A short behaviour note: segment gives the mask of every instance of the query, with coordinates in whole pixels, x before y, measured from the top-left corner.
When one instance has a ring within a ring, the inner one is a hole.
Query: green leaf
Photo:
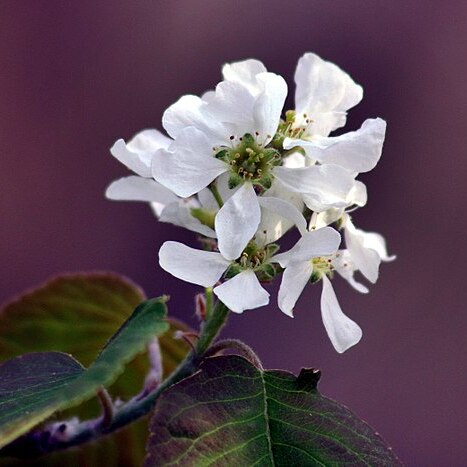
[[[26,352],[55,350],[69,353],[86,366],[90,364],[111,335],[115,333],[133,311],[145,298],[143,291],[128,279],[113,273],[102,272],[62,275],[35,289],[31,290],[5,306],[0,313],[0,362]],[[0,466],[60,466],[74,467],[104,464],[108,467],[123,465],[128,467],[141,465],[144,455],[144,447],[148,421],[142,419],[119,431],[94,443],[88,443],[80,448],[51,454],[36,460],[27,460],[0,459]],[[140,391],[149,368],[147,355],[139,355],[126,367],[125,371],[110,388],[111,394],[122,399],[127,399]],[[159,338],[163,362],[164,375],[170,374],[186,355],[188,348],[184,341],[173,337],[176,330],[190,331],[189,327],[177,320],[169,319],[170,329]],[[98,402],[94,398],[72,409],[53,416],[62,419],[77,415],[82,419],[96,417],[100,410]]]
[[[109,386],[123,370],[125,365],[151,341],[154,337],[168,330],[169,325],[166,321],[166,312],[165,299],[151,299],[139,305],[131,316],[109,341],[93,364],[86,370],[80,363],[67,354],[56,352],[41,352],[22,355],[0,365],[0,449],[57,411],[74,406],[87,399],[93,397],[101,386]]]
[[[104,345],[110,335],[114,333],[131,314],[137,305],[145,299],[143,291],[129,280],[112,273],[81,273],[83,274],[62,275],[21,296],[4,307],[0,314],[0,361],[27,352],[49,350],[65,351],[75,356],[85,365],[89,365],[95,357],[96,351]]]
[[[316,388],[320,373],[315,370],[303,370],[298,377],[284,371],[262,371],[243,358],[236,356],[223,356],[206,359],[199,372],[173,386],[163,393],[157,403],[150,425],[151,432],[147,447],[146,467],[175,465],[218,466],[332,466],[343,465],[394,466],[402,465],[378,434],[344,406],[321,395]]]

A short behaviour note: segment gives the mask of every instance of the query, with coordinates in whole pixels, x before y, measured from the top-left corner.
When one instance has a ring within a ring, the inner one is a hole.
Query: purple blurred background
[[[380,279],[368,296],[359,295],[339,280],[335,282],[342,308],[364,328],[364,338],[358,346],[341,356],[334,352],[324,332],[319,311],[319,287],[310,287],[299,303],[294,321],[281,314],[274,305],[232,317],[224,335],[239,337],[256,348],[267,367],[284,367],[296,372],[303,366],[319,366],[323,371],[321,391],[345,403],[380,431],[409,466],[461,466],[467,463],[466,419],[467,415],[465,243],[463,239],[467,221],[465,212],[467,161],[467,2],[458,1],[387,1],[383,0],[301,1],[249,1],[183,0],[142,2],[128,1],[2,1],[0,5],[0,216],[0,302],[62,271],[113,270],[129,276],[144,287],[148,295],[171,294],[171,313],[194,323],[191,295],[198,289],[174,279],[157,267],[157,249],[166,238],[193,242],[191,234],[155,221],[147,205],[110,202],[102,196],[107,184],[128,172],[107,151],[117,137],[128,138],[145,127],[159,127],[162,111],[184,93],[202,93],[219,81],[221,64],[254,56],[287,79],[291,88],[295,62],[306,50],[336,62],[365,88],[365,100],[351,112],[347,129],[356,129],[366,117],[382,116],[389,124],[383,158],[375,170],[361,178],[369,185],[369,204],[353,217],[360,228],[379,231],[387,237],[390,253],[398,254],[397,262],[382,266]]]

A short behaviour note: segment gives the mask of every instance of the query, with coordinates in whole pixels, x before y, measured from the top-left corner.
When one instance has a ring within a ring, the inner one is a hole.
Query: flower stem
[[[207,316],[207,318],[203,325],[199,338],[195,346],[195,349],[198,356],[203,354],[217,336],[225,324],[230,310],[220,301],[217,301],[215,306]],[[211,296],[211,303],[212,301],[212,294]]]
[[[220,209],[222,207],[224,203],[215,183],[212,183],[209,187]]]
[[[203,325],[199,337],[194,348],[176,370],[153,391],[143,397],[137,396],[118,408],[114,408],[113,416],[108,424],[102,424],[100,419],[83,421],[73,428],[73,435],[65,440],[57,439],[52,436],[41,436],[47,427],[38,430],[34,430],[2,449],[2,454],[20,457],[37,455],[64,449],[90,441],[111,433],[147,414],[153,407],[160,394],[169,387],[194,373],[202,360],[204,354],[225,324],[229,313],[228,308],[218,300]]]
[[[206,308],[206,319],[210,319],[209,318],[212,312],[213,302],[213,288],[208,286],[205,290]]]

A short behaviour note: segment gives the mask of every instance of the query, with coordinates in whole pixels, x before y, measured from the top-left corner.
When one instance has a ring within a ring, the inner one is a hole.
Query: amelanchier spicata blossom
[[[282,77],[267,70],[261,62],[252,59],[225,65],[222,70],[223,79],[216,87],[200,96],[184,95],[164,112],[162,123],[168,137],[157,130],[144,130],[127,143],[120,138],[111,149],[111,154],[136,174],[112,182],[105,195],[111,199],[149,202],[159,220],[182,226],[199,234],[205,250],[197,250],[176,242],[165,242],[159,252],[160,266],[180,279],[206,287],[213,287],[218,298],[235,313],[269,304],[269,294],[261,284],[283,274],[278,299],[279,309],[292,317],[295,305],[306,284],[322,281],[321,309],[324,326],[336,350],[342,352],[359,341],[362,334],[360,327],[343,313],[330,283],[336,272],[360,292],[367,293],[369,289],[353,277],[359,272],[372,283],[376,282],[381,261],[390,261],[382,235],[362,231],[354,226],[350,213],[367,203],[366,185],[356,179],[359,174],[373,170],[381,155],[387,125],[381,118],[367,119],[359,129],[335,136],[330,134],[345,125],[347,111],[359,103],[363,95],[362,88],[337,66],[309,52],[299,60],[295,75],[295,104],[293,109],[284,110],[288,86]],[[302,236],[292,249],[276,254],[280,246],[276,243],[294,224]],[[336,229],[343,231],[345,247],[341,246],[341,236]]]

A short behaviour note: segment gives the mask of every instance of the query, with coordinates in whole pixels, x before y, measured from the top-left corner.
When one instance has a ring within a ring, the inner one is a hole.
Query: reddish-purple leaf
[[[350,410],[338,403],[321,395],[316,388],[320,373],[312,370],[303,370],[298,377],[284,371],[262,371],[243,358],[236,356],[224,356],[207,359],[197,373],[168,389],[158,400],[150,426],[150,437],[148,441],[146,467],[175,465],[180,466],[339,466],[394,466],[402,464],[382,439],[372,428],[353,414]]]

